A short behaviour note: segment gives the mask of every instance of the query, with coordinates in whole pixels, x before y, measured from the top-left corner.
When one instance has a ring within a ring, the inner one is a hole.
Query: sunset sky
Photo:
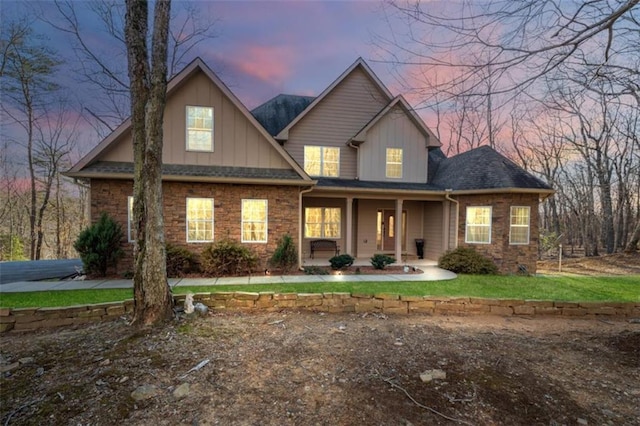
[[[200,44],[185,57],[187,63],[198,55],[214,70],[250,110],[280,93],[308,95],[317,95],[359,57],[363,57],[394,94],[402,92],[388,64],[378,61],[389,56],[382,51],[378,41],[380,37],[387,38],[403,31],[402,24],[394,15],[394,11],[379,1],[220,1],[192,1],[203,21],[214,22],[215,37]],[[81,88],[73,71],[80,69],[70,36],[55,29],[48,23],[35,18],[32,26],[35,34],[44,35],[46,41],[65,61],[66,69],[59,78],[81,102],[92,102],[92,91]],[[102,31],[94,13],[88,10],[89,2],[74,1],[80,27],[88,43],[108,57],[113,54],[113,39]],[[31,17],[41,16],[54,23],[62,22],[52,0],[27,2],[5,1],[0,5],[3,25],[18,16],[24,16],[25,12]],[[109,63],[116,61],[126,67],[125,57],[109,58]],[[93,139],[92,144],[97,143],[97,136],[83,135],[83,139]],[[173,11],[179,11],[181,4],[174,0]],[[83,132],[91,132],[86,124]]]

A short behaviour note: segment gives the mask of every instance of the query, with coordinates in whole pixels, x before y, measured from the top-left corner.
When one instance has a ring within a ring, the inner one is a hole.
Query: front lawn
[[[343,292],[365,294],[390,293],[405,295],[491,298],[504,299],[546,300],[576,302],[602,301],[617,302],[640,302],[640,275],[617,277],[589,277],[547,276],[526,277],[506,276],[482,276],[460,275],[456,280],[423,282],[335,282],[283,284],[226,285],[187,287],[175,287],[174,294],[180,294],[201,292],[240,291],[249,292],[306,293]],[[132,289],[94,290],[71,290],[0,294],[0,306],[16,308],[31,307],[55,307],[118,301],[133,298]]]

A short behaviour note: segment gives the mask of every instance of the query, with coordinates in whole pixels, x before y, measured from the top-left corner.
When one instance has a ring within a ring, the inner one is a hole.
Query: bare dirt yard
[[[0,421],[6,425],[396,425],[640,425],[640,325],[636,319],[582,319],[479,316],[388,316],[377,314],[329,314],[300,311],[210,313],[198,318],[183,318],[161,328],[138,330],[129,326],[127,317],[116,322],[22,334],[11,333],[0,336]]]

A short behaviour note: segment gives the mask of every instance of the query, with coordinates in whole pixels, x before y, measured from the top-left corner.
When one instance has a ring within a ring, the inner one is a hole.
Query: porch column
[[[400,263],[402,262],[402,219],[403,199],[398,199],[396,200],[395,229],[395,257],[397,262]]]
[[[352,213],[353,197],[346,197],[346,236],[345,241],[346,245],[344,253],[349,254],[353,256],[353,249],[352,238],[353,234],[352,229],[353,224],[352,223],[352,218],[353,214]]]

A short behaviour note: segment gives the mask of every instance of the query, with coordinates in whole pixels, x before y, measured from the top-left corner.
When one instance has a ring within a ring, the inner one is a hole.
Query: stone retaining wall
[[[283,293],[263,292],[259,293],[241,292],[217,292],[194,294],[194,302],[202,302],[214,311],[229,310],[258,310],[275,311],[283,309],[297,309],[326,312],[352,312],[356,313],[371,312],[390,314],[467,315],[475,314],[509,316],[553,316],[591,318],[622,317],[640,317],[640,303],[581,302],[577,303],[529,300],[511,300],[472,298],[466,297],[458,298],[410,296],[403,296],[396,294],[320,293]],[[133,299],[122,302],[107,303],[57,308],[44,308],[0,309],[0,332],[15,331],[23,331],[113,320],[133,312]],[[176,295],[174,299],[179,307],[183,304],[185,295]]]

